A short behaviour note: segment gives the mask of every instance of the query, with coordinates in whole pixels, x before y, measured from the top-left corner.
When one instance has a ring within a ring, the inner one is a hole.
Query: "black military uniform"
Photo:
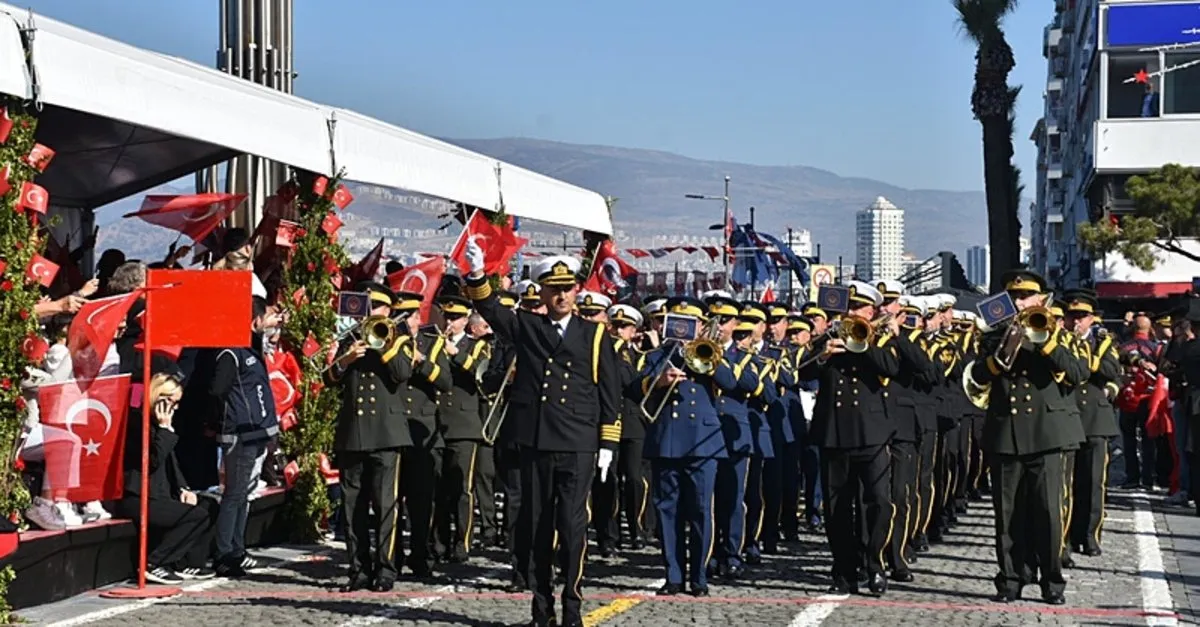
[[[1080,552],[1089,556],[1101,555],[1100,543],[1105,507],[1109,439],[1120,434],[1111,400],[1116,394],[1122,373],[1115,339],[1101,326],[1092,326],[1079,343],[1089,370],[1087,381],[1076,388],[1076,402],[1079,409],[1085,441],[1075,454],[1074,477],[1074,501],[1070,521],[1069,542]],[[1095,293],[1090,290],[1074,290],[1066,294],[1068,316],[1095,316],[1098,302]]]
[[[497,516],[497,454],[494,444],[480,440],[476,459],[474,491],[479,515],[479,541],[485,546],[498,543],[502,535]],[[486,362],[486,366],[479,371],[480,376],[479,383],[482,396],[479,403],[481,425],[491,409],[490,394],[483,383],[491,369],[490,357]],[[497,298],[503,307],[514,308],[520,298],[514,292],[500,292]],[[494,348],[494,335],[490,334],[482,338],[487,344],[487,351],[490,356]]]
[[[402,471],[405,477],[402,487],[410,533],[410,552],[406,563],[417,577],[427,577],[431,572],[431,561],[429,553],[430,531],[433,519],[435,489],[440,472],[440,453],[443,443],[437,417],[439,395],[450,391],[452,382],[450,362],[443,350],[444,339],[435,333],[419,332],[415,340],[414,359],[417,352],[424,358],[415,364],[413,375],[403,390],[398,411],[406,418],[413,444],[403,452]],[[397,299],[397,309],[415,312],[420,308],[422,298],[420,294],[400,293]]]
[[[991,462],[998,567],[995,601],[1008,602],[1019,598],[1022,587],[1030,581],[1028,552],[1033,551],[1041,573],[1040,580],[1044,599],[1055,604],[1064,603],[1061,551],[1063,521],[1062,501],[1065,481],[1062,450],[1083,440],[1078,421],[1071,419],[1073,399],[1064,391],[1086,380],[1088,370],[1083,361],[1062,344],[1063,331],[1056,329],[1044,344],[1020,348],[1009,372],[1001,369],[994,356],[1006,330],[1001,329],[987,334],[982,341],[980,355],[987,355],[968,366],[971,379],[979,385],[990,385],[982,445]],[[1044,279],[1027,269],[1008,272],[1002,280],[1014,299],[1046,291]]]
[[[528,578],[533,591],[532,614],[535,624],[546,624],[555,618],[551,577],[556,527],[560,546],[566,555],[565,584],[562,596],[564,625],[582,623],[580,586],[587,539],[589,489],[600,446],[615,452],[621,434],[619,374],[612,342],[603,325],[572,316],[553,321],[548,315],[509,310],[500,306],[485,276],[474,273],[467,278],[467,294],[498,337],[508,339],[516,350],[518,364],[510,398],[510,418],[517,421],[517,442],[521,449],[522,502],[520,529],[533,532],[532,566]],[[539,262],[533,274],[544,289],[571,291],[577,284],[578,261],[568,257],[549,257]]]
[[[622,429],[620,446],[614,461],[617,471],[610,481],[595,483],[593,495],[593,516],[596,521],[597,540],[603,555],[606,548],[620,540],[620,513],[624,509],[626,522],[630,535],[629,546],[635,550],[643,548],[646,538],[643,520],[647,508],[648,484],[643,469],[643,448],[646,430],[646,420],[638,402],[627,397],[622,399],[621,410]],[[642,358],[633,345],[614,337],[614,347],[617,353],[621,390],[629,390],[638,377]],[[624,325],[639,326],[642,320],[641,314],[631,307],[619,305],[610,310],[609,321],[615,328]]]
[[[941,373],[920,344],[922,330],[918,328],[904,329],[891,347],[899,361],[899,374],[892,380],[885,398],[885,406],[896,431],[891,448],[892,479],[891,491],[897,524],[904,526],[893,530],[887,553],[893,580],[907,582],[913,579],[907,559],[907,545],[911,529],[919,516],[917,494],[917,485],[919,458],[919,445],[922,435],[919,412],[928,410],[927,400],[935,393],[935,387],[941,382]]]
[[[474,517],[474,478],[482,432],[478,371],[486,368],[489,355],[487,342],[470,337],[465,331],[444,337],[443,351],[449,358],[452,389],[439,398],[438,423],[444,445],[441,451],[440,476],[435,511],[436,529],[434,551],[437,558],[456,563],[465,562],[470,552]],[[439,307],[445,319],[464,318],[470,314],[469,301],[462,296],[444,295],[438,298]]]
[[[826,531],[834,561],[832,592],[843,593],[856,589],[861,567],[865,564],[871,591],[878,595],[886,591],[883,557],[893,522],[893,507],[891,502],[890,447],[895,428],[885,409],[886,380],[899,375],[899,359],[890,349],[891,337],[885,335],[860,353],[846,352],[813,363],[816,373],[800,375],[801,379],[819,379],[819,386],[810,433],[820,447]],[[851,307],[882,304],[882,297],[874,287],[856,281],[849,284]],[[861,524],[856,525],[855,508],[861,496]],[[865,527],[868,543],[863,547],[859,532]]]
[[[350,565],[350,577],[345,589],[349,591],[370,586],[379,591],[391,590],[397,575],[395,551],[399,533],[397,528],[401,449],[412,444],[410,433],[398,418],[401,407],[399,402],[413,373],[411,337],[399,333],[380,351],[372,351],[343,367],[339,360],[325,372],[326,385],[341,385],[342,404],[335,428],[333,449],[343,492],[342,514],[346,523],[346,542]],[[365,288],[373,307],[391,307],[395,297],[387,287],[369,283]],[[370,545],[370,511],[373,505],[377,519],[374,557]],[[345,354],[354,341],[352,337],[341,342],[339,354]]]

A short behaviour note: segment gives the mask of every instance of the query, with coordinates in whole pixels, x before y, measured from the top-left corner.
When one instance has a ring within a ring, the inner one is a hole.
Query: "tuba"
[[[989,399],[992,387],[991,383],[982,384],[975,381],[971,376],[971,372],[975,362],[969,362],[964,370],[962,380],[962,386],[965,394],[972,404],[980,409],[986,410],[989,405]]]

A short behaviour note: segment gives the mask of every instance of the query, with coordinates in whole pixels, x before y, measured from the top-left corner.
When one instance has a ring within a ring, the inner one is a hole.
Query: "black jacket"
[[[935,414],[935,386],[941,383],[940,371],[919,344],[921,331],[915,330],[896,338],[891,347],[899,361],[899,374],[892,378],[884,394],[888,413],[896,429],[895,440],[907,442],[917,442],[922,431],[921,416]]]
[[[173,431],[161,427],[155,423],[151,425],[150,436],[151,447],[149,454],[149,499],[168,500],[177,501],[181,491],[187,489],[188,484],[182,472],[174,451],[179,438]],[[124,498],[138,498],[141,494],[141,447],[142,425],[141,412],[131,410],[127,426],[126,447],[124,458]]]
[[[862,353],[847,352],[832,356],[823,364],[815,362],[800,375],[800,379],[819,378],[819,389],[809,434],[815,443],[824,448],[839,449],[863,448],[890,443],[896,428],[886,413],[884,393],[888,385],[887,380],[899,374],[899,359],[889,345],[894,340],[886,336]],[[812,375],[810,369],[815,369],[816,377]]]
[[[337,366],[330,367],[325,374],[326,384],[341,386],[341,409],[337,418],[333,446],[334,452],[365,452],[400,448],[412,445],[409,426],[405,420],[403,399],[413,370],[412,338],[405,335],[396,339],[393,345],[382,351],[370,351],[341,372]],[[348,339],[339,348],[339,355],[347,350],[352,341]]]
[[[439,405],[439,424],[444,440],[464,440],[477,441],[481,440],[482,421],[481,416],[480,382],[476,376],[477,369],[483,368],[485,372],[490,364],[490,350],[486,341],[463,335],[455,345],[458,351],[454,356],[448,359],[452,385],[449,392],[441,394]]]

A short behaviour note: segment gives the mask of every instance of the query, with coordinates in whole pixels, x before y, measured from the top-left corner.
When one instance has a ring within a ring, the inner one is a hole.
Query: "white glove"
[[[614,456],[613,451],[606,449],[601,449],[598,453],[598,467],[600,471],[600,477],[601,483],[606,482],[607,475]]]
[[[466,249],[466,255],[468,263],[470,267],[470,273],[483,273],[486,261],[484,252],[476,242],[474,235],[468,238]]]

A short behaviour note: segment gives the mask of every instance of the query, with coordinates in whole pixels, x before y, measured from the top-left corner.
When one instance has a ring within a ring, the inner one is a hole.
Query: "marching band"
[[[1039,275],[1020,269],[1005,276],[1005,292],[987,300],[992,315],[958,310],[951,295],[908,296],[898,281],[848,281],[795,311],[775,303],[740,302],[727,292],[648,300],[641,309],[580,288],[579,260],[569,256],[544,257],[512,292],[498,291],[483,274],[483,254],[472,240],[466,247],[471,269],[459,291],[437,298],[442,327],[417,326],[421,296],[366,285],[373,306],[398,312],[385,343],[346,338],[326,381],[343,389],[336,451],[344,488],[350,575],[346,589],[390,590],[404,563],[418,577],[428,576],[436,562],[465,562],[471,552],[475,510],[497,507],[475,489],[482,467],[495,474],[505,528],[483,530],[510,550],[513,591],[532,591],[532,625],[558,624],[552,587],[561,581],[561,624],[582,625],[580,609],[590,526],[601,557],[657,545],[666,581],[657,594],[707,596],[713,584],[733,582],[805,531],[825,534],[833,557],[830,592],[885,595],[890,581],[914,581],[911,564],[946,536],[981,492],[990,490],[995,519],[996,602],[1016,601],[1027,584],[1038,583],[1045,603],[1063,604],[1063,570],[1078,556],[1100,555],[1109,439],[1118,434],[1112,402],[1122,373],[1113,339],[1098,325],[1096,294],[1078,289],[1056,302]],[[410,530],[407,562],[397,526],[402,516]]]

